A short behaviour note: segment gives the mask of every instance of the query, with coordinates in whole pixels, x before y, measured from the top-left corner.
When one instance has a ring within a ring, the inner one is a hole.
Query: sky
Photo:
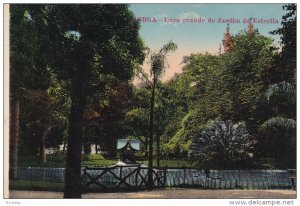
[[[230,23],[230,33],[234,35],[247,28],[248,24],[243,22],[244,19],[254,18],[266,20],[273,19],[268,22],[258,22],[254,23],[254,27],[262,34],[274,39],[274,44],[278,44],[281,37],[269,34],[269,32],[281,27],[281,20],[285,12],[282,8],[283,4],[221,4],[213,4],[131,4],[130,8],[134,13],[136,17],[142,19],[141,23],[140,34],[146,45],[152,50],[157,50],[171,40],[179,46],[176,51],[168,56],[168,62],[169,66],[166,70],[165,74],[162,79],[165,81],[170,79],[176,73],[180,73],[182,68],[182,57],[194,53],[203,53],[208,52],[212,54],[217,55],[226,29],[227,23],[222,22],[218,23],[219,18],[232,20],[236,23]],[[189,19],[201,19],[201,22],[192,23]],[[145,70],[149,70],[149,65],[145,64],[143,66]],[[214,20],[216,22],[209,22],[209,19]],[[143,17],[147,19],[143,21]]]

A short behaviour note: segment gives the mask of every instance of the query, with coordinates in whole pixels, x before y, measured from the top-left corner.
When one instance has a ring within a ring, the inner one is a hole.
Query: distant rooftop
[[[140,150],[140,140],[134,139],[118,139],[117,142],[117,149],[123,149],[128,143],[133,149],[137,150]]]

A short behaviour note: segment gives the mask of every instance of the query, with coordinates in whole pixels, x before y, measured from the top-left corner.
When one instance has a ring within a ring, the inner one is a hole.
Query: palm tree
[[[159,78],[163,73],[165,69],[165,65],[167,61],[166,58],[168,53],[175,50],[177,47],[177,45],[171,41],[162,47],[158,53],[152,53],[150,58],[151,66],[150,73],[153,78],[151,86],[151,90],[150,109],[150,115],[149,120],[150,118],[149,127],[149,161],[148,165],[149,167],[149,171],[152,169],[153,163],[153,141],[154,127],[153,129],[154,121],[154,112],[155,92],[156,86]],[[149,184],[150,189],[153,183],[152,173],[150,172],[149,172],[149,179],[148,178]],[[159,152],[159,138],[157,138],[157,155]],[[156,166],[159,166],[159,158],[157,158],[158,160],[158,165]]]
[[[267,100],[269,104],[272,108],[274,116],[265,121],[260,127],[260,131],[265,139],[261,141],[265,146],[270,155],[276,158],[287,167],[295,165],[296,151],[296,119],[295,121],[296,113],[296,84],[290,83],[284,81],[274,84],[270,85],[265,94]]]
[[[191,146],[190,154],[190,158],[193,163],[197,166],[202,168],[206,170],[211,169],[231,169],[246,166],[250,159],[253,145],[251,138],[247,130],[244,122],[234,124],[230,121],[227,122],[215,120],[216,121],[209,121],[206,126],[204,130],[196,135],[193,142]]]
[[[265,93],[265,96],[270,105],[273,107],[274,112],[278,113],[282,113],[286,115],[295,116],[296,92],[296,85],[297,84],[284,81],[274,84],[270,85]],[[286,114],[287,111],[285,110],[290,110]]]
[[[288,129],[295,129],[296,127],[296,121],[293,119],[286,118],[280,117],[272,117],[266,121],[261,125],[261,129],[267,129],[273,127],[280,127]]]
[[[15,179],[17,175],[18,150],[19,132],[19,126],[20,106],[20,101],[18,95],[14,95],[12,94],[10,98],[10,132],[9,137],[10,135],[9,141],[10,151],[9,149],[10,161],[10,177],[11,179]]]

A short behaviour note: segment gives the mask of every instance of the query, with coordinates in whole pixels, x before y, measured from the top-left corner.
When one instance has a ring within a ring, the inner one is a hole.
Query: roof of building
[[[128,143],[132,148],[136,150],[140,150],[140,140],[134,139],[128,140],[130,139],[118,139],[117,142],[117,149],[121,149],[125,147],[127,144]]]

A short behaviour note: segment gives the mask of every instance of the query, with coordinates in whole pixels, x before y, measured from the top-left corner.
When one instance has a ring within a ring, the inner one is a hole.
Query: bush
[[[64,183],[52,182],[40,181],[22,180],[10,180],[9,183],[9,189],[12,190],[22,190],[41,191],[52,191],[59,192],[57,191],[63,192],[64,190]]]
[[[82,161],[91,161],[100,160],[104,160],[104,157],[100,154],[86,154],[82,155]]]
[[[207,169],[244,169],[252,167],[252,152],[253,148],[252,144],[251,137],[247,131],[245,123],[241,122],[234,125],[231,121],[223,122],[225,121],[209,121],[207,125],[203,131],[195,135],[194,140],[191,146],[190,157],[191,162],[195,165],[202,168]]]
[[[66,158],[66,154],[65,154],[61,152],[58,152],[53,154],[47,155],[47,161],[56,162],[65,162]]]

